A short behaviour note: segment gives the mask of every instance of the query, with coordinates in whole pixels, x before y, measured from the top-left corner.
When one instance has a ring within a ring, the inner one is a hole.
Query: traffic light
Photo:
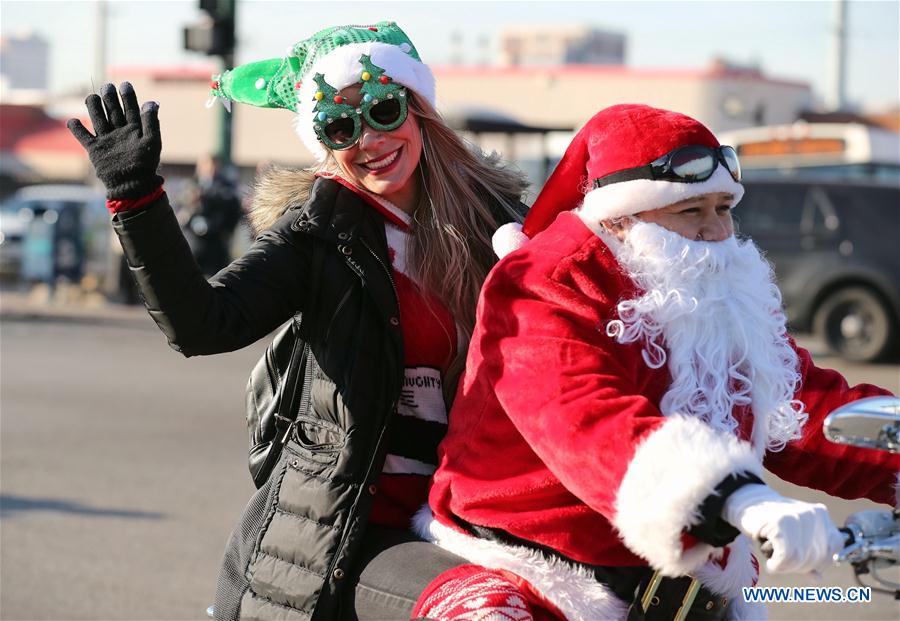
[[[235,23],[234,18],[235,0],[199,0],[199,7],[204,14],[200,22],[183,28],[184,49],[214,56],[225,56],[233,53],[235,44]]]

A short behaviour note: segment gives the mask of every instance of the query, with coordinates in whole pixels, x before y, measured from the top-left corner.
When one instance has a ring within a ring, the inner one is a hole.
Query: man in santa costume
[[[440,576],[419,599],[415,614],[434,619],[709,619],[765,617],[765,611],[743,601],[740,588],[755,584],[759,567],[751,552],[750,540],[767,540],[773,551],[764,564],[769,572],[809,572],[825,566],[844,542],[823,506],[783,497],[762,482],[764,467],[784,480],[839,496],[894,503],[899,456],[829,443],[822,435],[823,417],[845,402],[890,393],[869,384],[852,387],[835,371],[818,368],[787,334],[780,296],[770,267],[751,241],[735,238],[731,212],[743,195],[737,156],[698,121],[681,114],[640,105],[618,105],[600,112],[579,132],[531,210],[522,231],[500,230],[494,241],[502,258],[484,284],[465,374],[454,403],[430,497],[431,511],[419,515],[420,532],[473,563]]]

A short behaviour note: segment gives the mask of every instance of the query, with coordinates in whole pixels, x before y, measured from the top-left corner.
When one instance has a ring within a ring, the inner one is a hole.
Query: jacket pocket
[[[297,419],[292,434],[292,449],[301,457],[316,464],[322,464],[331,465],[335,463],[346,442],[346,433],[336,424],[306,415],[300,415]]]

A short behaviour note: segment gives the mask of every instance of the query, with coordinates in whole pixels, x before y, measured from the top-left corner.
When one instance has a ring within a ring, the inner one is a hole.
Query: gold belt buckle
[[[652,574],[651,579],[643,596],[641,599],[642,612],[646,613],[651,605],[651,602],[655,594],[658,589],[662,579],[662,576],[658,570]]]
[[[675,616],[673,621],[685,621],[690,610],[699,592],[701,585],[699,581],[691,575],[691,580],[680,607]]]
[[[687,589],[681,604],[673,620],[674,621],[685,621],[690,610],[699,592],[701,585],[699,581],[691,575],[691,581]],[[646,590],[641,599],[641,606],[644,613],[647,612],[663,578],[663,577],[657,569],[653,574]]]

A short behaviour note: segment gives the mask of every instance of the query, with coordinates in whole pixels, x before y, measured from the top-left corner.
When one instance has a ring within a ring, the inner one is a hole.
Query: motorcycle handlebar
[[[850,528],[842,527],[837,530],[844,535],[844,550],[835,554],[834,559],[837,563],[843,560],[848,553],[856,550],[856,536]],[[773,551],[773,546],[770,541],[764,538],[760,538],[760,552],[767,559],[771,558]]]

